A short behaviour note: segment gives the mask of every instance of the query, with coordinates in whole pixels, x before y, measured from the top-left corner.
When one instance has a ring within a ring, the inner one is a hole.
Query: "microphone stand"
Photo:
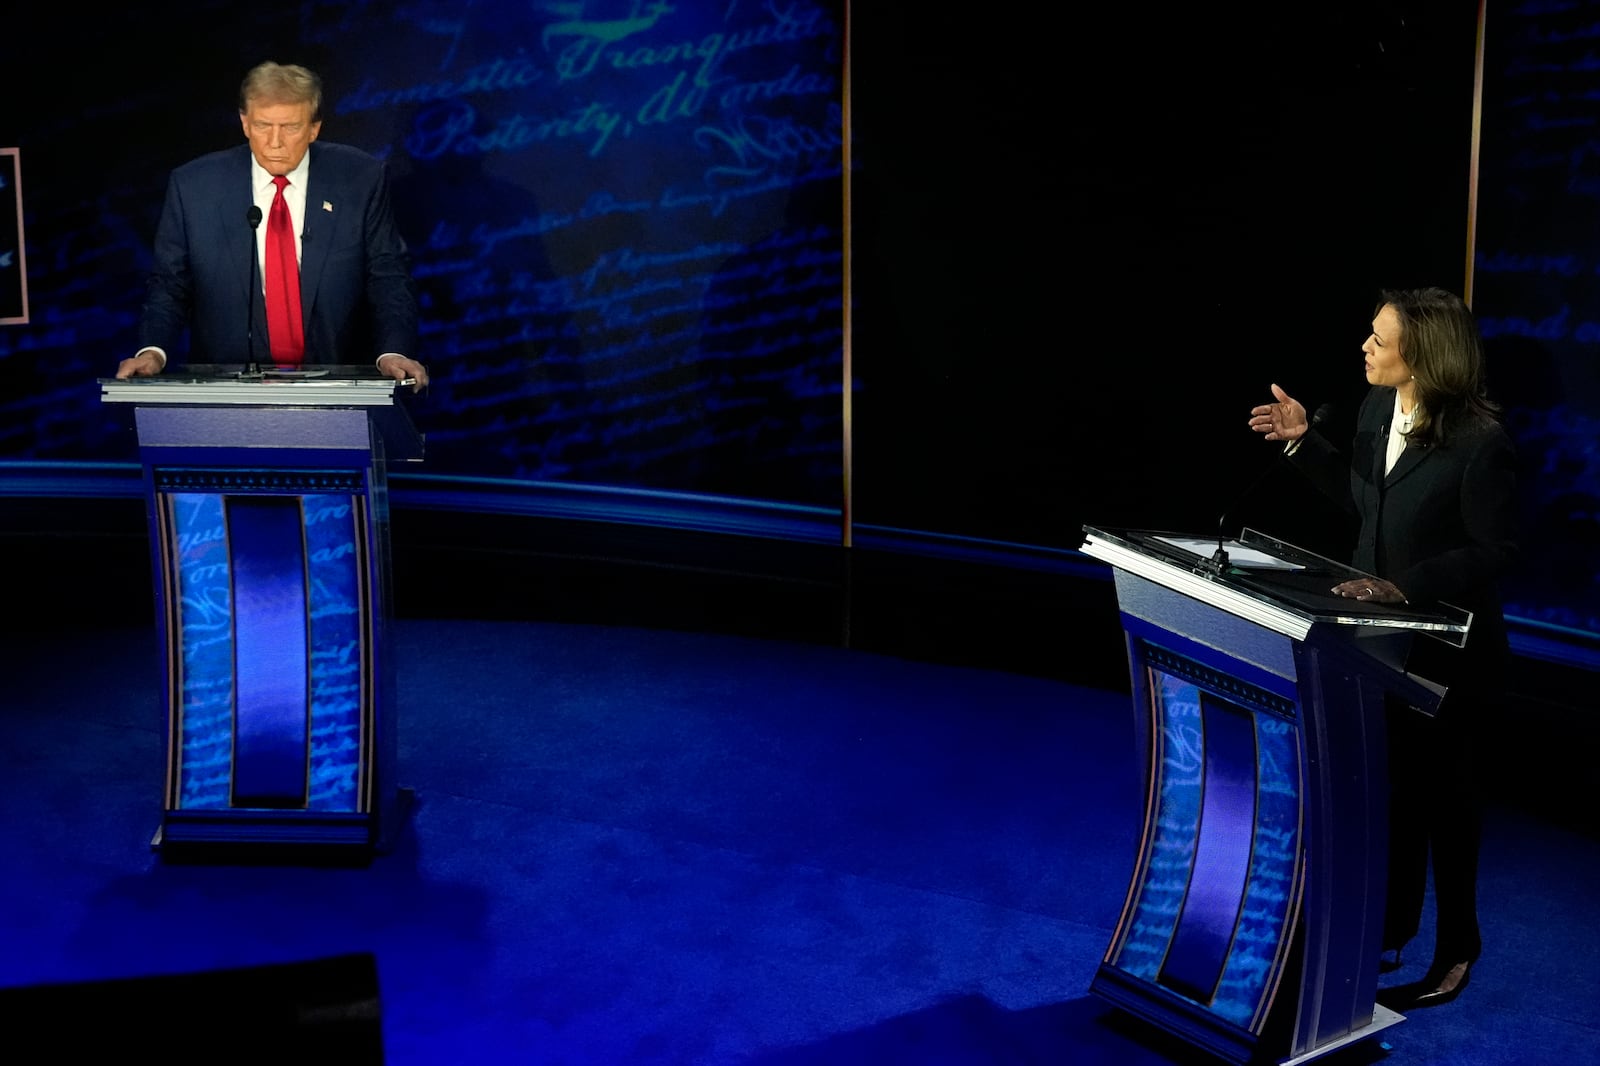
[[[257,261],[256,232],[262,219],[262,212],[259,206],[252,204],[247,213],[247,218],[251,231],[251,238],[249,244],[250,281],[247,289],[247,328],[246,332],[247,346],[246,368],[240,376],[258,378],[263,375],[255,356],[253,338],[254,310],[255,297],[257,293]]]

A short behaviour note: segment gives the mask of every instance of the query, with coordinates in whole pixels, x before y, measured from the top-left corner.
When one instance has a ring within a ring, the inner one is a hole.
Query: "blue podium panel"
[[[1139,671],[1148,794],[1143,831],[1127,904],[1103,964],[1125,982],[1144,985],[1144,995],[1167,1001],[1179,1016],[1204,1017],[1207,1048],[1243,1062],[1258,1042],[1288,966],[1291,935],[1304,888],[1303,761],[1295,701],[1281,692],[1240,681],[1252,668],[1192,644],[1185,653],[1146,638],[1135,636],[1131,653]]]
[[[167,639],[171,668],[165,842],[189,840],[368,843],[380,808],[373,786],[381,771],[375,617],[381,617],[366,471],[274,470],[257,479],[238,469],[221,472],[156,467],[152,471],[158,564],[164,573]]]
[[[160,488],[169,475],[157,473],[161,555],[170,560],[174,589],[170,627],[179,667],[167,791],[169,808],[188,811],[250,809],[368,812],[371,804],[370,785],[372,651],[363,619],[373,610],[364,486],[360,474],[347,475],[347,494],[331,494],[326,472],[309,476],[317,491],[285,493],[280,470],[270,491],[244,493],[235,474],[227,491],[194,491],[204,475],[184,472],[178,492]]]

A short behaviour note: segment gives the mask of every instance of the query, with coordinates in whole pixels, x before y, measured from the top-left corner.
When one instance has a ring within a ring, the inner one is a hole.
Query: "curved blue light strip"
[[[175,493],[168,496],[171,528],[169,534],[178,593],[175,637],[181,651],[181,709],[178,727],[178,807],[184,809],[220,809],[229,806],[231,779],[234,702],[233,637],[231,574],[223,497],[213,493]]]
[[[311,644],[311,730],[309,810],[358,812],[361,763],[363,672],[365,661],[361,626],[369,606],[362,571],[365,555],[359,542],[360,497],[330,494],[303,496],[308,567]]]
[[[651,525],[697,531],[731,533],[816,543],[841,543],[840,511],[777,502],[603,486],[412,474],[391,471],[391,495],[401,506],[475,513],[501,513]],[[1111,568],[1074,550],[858,523],[853,523],[853,546],[1111,580]],[[31,460],[0,462],[0,497],[133,498],[144,494],[140,464]],[[1600,634],[1507,612],[1513,649],[1519,656],[1600,671]]]
[[[617,487],[479,478],[438,477],[392,472],[389,479],[391,505],[440,510],[514,514],[645,525],[655,527],[751,535],[808,542],[839,543],[842,535],[840,511],[772,501]]]
[[[1250,715],[1209,696],[1202,699],[1204,769],[1199,827],[1191,876],[1173,939],[1158,981],[1202,1003],[1211,1003],[1230,951],[1243,902],[1252,849],[1255,815],[1256,769],[1255,734]]]
[[[236,698],[233,803],[234,807],[275,808],[304,808],[307,799],[308,693],[307,675],[308,655],[306,569],[300,497],[260,495],[228,497],[227,512],[233,569]]]
[[[1255,835],[1249,880],[1233,947],[1212,1004],[1213,1012],[1243,1027],[1255,1027],[1263,1012],[1275,969],[1281,963],[1298,887],[1298,877],[1301,861],[1301,799],[1299,726],[1272,714],[1256,713],[1257,782]]]
[[[1152,983],[1156,982],[1180,915],[1193,864],[1201,804],[1203,746],[1199,688],[1191,682],[1151,669],[1154,758],[1152,772],[1154,795],[1135,907],[1126,927],[1126,938],[1113,961],[1118,968]]]

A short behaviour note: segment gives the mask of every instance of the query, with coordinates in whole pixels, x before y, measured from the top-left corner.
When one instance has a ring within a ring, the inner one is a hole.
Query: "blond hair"
[[[322,90],[321,80],[316,74],[302,66],[280,64],[269,61],[260,64],[249,71],[241,84],[239,98],[239,110],[241,115],[246,113],[252,101],[274,104],[310,104],[312,122],[320,121]]]

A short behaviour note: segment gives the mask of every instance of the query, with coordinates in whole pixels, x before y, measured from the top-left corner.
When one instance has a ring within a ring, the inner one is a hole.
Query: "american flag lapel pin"
[[[322,209],[326,212],[333,212],[333,207],[330,201],[322,201]]]

